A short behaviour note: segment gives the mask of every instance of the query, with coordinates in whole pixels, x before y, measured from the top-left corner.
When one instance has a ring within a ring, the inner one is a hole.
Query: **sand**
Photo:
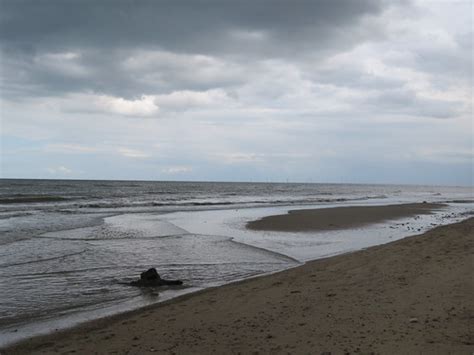
[[[422,203],[413,203],[409,204],[403,204],[380,206],[357,206],[330,208],[293,210],[288,212],[288,214],[269,216],[247,224],[247,228],[254,230],[279,231],[283,232],[314,231],[345,229],[359,227],[366,225],[400,218],[432,213],[433,210],[444,207],[444,204]]]
[[[473,275],[474,217],[461,223],[439,227],[427,233],[361,251],[311,262],[290,270],[188,295],[167,303],[112,317],[44,337],[30,339],[10,348],[2,350],[2,354],[54,353],[105,354],[145,354],[149,353],[182,354],[257,354],[320,354],[326,352],[339,353],[426,354],[472,354],[474,350],[474,295]]]

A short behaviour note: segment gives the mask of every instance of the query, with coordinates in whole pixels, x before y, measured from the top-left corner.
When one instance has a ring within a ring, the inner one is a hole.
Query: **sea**
[[[124,312],[167,300],[184,294],[294,267],[307,261],[362,249],[423,232],[435,226],[459,221],[473,215],[474,207],[473,187],[296,183],[181,182],[0,179],[0,346],[32,336],[56,331],[89,320]],[[345,206],[397,204],[421,201],[446,203],[446,207],[430,215],[394,220],[349,230],[299,233],[249,231],[245,227],[247,222],[269,215],[285,213],[295,209]],[[146,289],[130,286],[129,282],[138,279],[140,272],[154,266],[163,278],[182,280],[184,285]]]

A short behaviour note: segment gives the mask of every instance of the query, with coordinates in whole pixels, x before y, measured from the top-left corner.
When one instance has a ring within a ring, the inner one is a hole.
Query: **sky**
[[[257,181],[473,185],[473,5],[472,1],[296,0],[127,0],[0,0],[0,177],[9,178]]]

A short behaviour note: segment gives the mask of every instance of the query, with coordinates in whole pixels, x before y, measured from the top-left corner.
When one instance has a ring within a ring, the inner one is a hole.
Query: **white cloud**
[[[214,110],[222,107],[229,108],[235,108],[239,105],[235,99],[228,95],[226,91],[222,89],[212,89],[214,90],[198,91],[189,90],[175,91],[167,94],[151,95],[142,95],[140,99],[132,100],[106,95],[100,95],[93,93],[88,93],[72,94],[62,97],[49,99],[46,105],[52,109],[59,110],[65,112],[77,112],[86,114],[95,113],[111,114],[134,117],[162,117],[165,112],[184,111],[188,110],[209,108]],[[41,100],[33,100],[32,104],[36,104],[44,107],[45,105]]]
[[[188,166],[172,166],[161,169],[161,172],[167,174],[181,174],[190,172],[193,170],[192,167]]]
[[[227,106],[232,104],[232,100],[223,89],[213,89],[215,90],[199,91],[192,91],[188,90],[180,91],[175,91],[169,94],[163,95],[158,95],[154,96],[155,101],[162,107],[167,109],[180,111],[192,108],[207,107],[211,107],[215,108],[225,105]]]
[[[73,172],[74,171],[64,166],[59,166],[57,167],[51,167],[46,169],[48,172],[49,173],[53,175],[71,175]]]
[[[129,116],[151,116],[156,114],[159,112],[159,108],[156,104],[153,96],[146,95],[142,95],[141,99],[133,100],[126,100],[125,98],[102,95],[95,97],[95,103],[96,107],[106,112]]]
[[[234,153],[222,153],[214,154],[214,157],[218,160],[226,164],[230,164],[255,163],[264,161],[264,155],[259,153],[253,153],[238,152]]]
[[[48,152],[70,153],[95,153],[101,151],[101,149],[94,147],[76,144],[48,144],[45,148],[44,150]]]
[[[149,117],[159,113],[159,108],[154,100],[154,96],[150,95],[142,95],[139,99],[131,100],[119,97],[88,92],[89,93],[75,93],[62,96],[48,97],[48,99],[34,97],[26,100],[36,113],[43,111],[69,113],[74,113],[93,114],[97,113],[137,117]],[[49,118],[43,118],[44,121]]]
[[[144,152],[139,150],[122,147],[123,148],[119,148],[116,150],[120,153],[119,154],[125,157],[130,158],[145,159],[151,157],[151,154]]]

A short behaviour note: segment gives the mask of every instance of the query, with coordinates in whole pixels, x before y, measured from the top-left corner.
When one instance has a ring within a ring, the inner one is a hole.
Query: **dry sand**
[[[295,210],[289,211],[288,214],[269,216],[256,221],[248,222],[247,227],[253,230],[286,231],[315,231],[352,228],[385,221],[391,219],[395,219],[424,214],[430,214],[434,209],[438,209],[446,206],[442,204],[424,203],[412,203],[410,204],[404,204],[380,206],[362,206]]]
[[[110,354],[144,354],[148,353],[205,354],[215,353],[272,354],[370,353],[394,354],[472,354],[474,350],[474,302],[473,269],[474,217],[461,223],[439,227],[427,233],[357,252],[311,262],[299,267],[279,273],[208,290],[134,312],[88,323],[82,326],[45,337],[29,339],[0,353],[4,354],[51,353]]]

